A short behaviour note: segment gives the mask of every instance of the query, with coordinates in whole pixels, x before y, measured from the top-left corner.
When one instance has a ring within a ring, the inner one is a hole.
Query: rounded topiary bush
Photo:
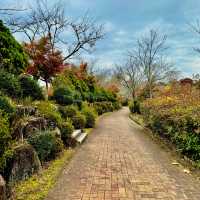
[[[16,98],[21,96],[21,88],[19,80],[16,76],[3,70],[0,70],[0,90],[2,93],[11,97]]]
[[[21,86],[22,92],[22,96],[23,98],[30,97],[34,100],[39,100],[44,99],[42,88],[40,87],[37,81],[32,78],[28,76],[23,76],[19,78]]]
[[[96,114],[93,109],[89,108],[85,108],[87,109],[83,109],[82,113],[85,117],[86,119],[86,123],[85,127],[88,128],[93,128],[95,125]]]
[[[58,104],[63,105],[69,105],[73,103],[74,96],[72,95],[74,95],[72,90],[71,89],[66,87],[67,88],[59,88],[55,89],[54,93],[53,94],[52,99],[54,99]]]
[[[28,142],[34,147],[37,153],[39,158],[42,162],[51,160],[55,158],[58,154],[58,153],[62,151],[63,147],[63,143],[61,139],[60,138],[55,136],[55,134],[50,131],[44,131],[46,132],[41,132],[32,136],[28,138]]]
[[[78,110],[76,106],[71,105],[69,106],[65,106],[59,107],[59,110],[62,115],[63,118],[71,118],[75,116],[77,114]]]
[[[1,110],[9,116],[10,116],[15,112],[16,108],[11,99],[5,96],[0,95],[0,110]]]
[[[75,129],[81,129],[85,128],[86,122],[86,118],[83,114],[79,113],[77,113],[72,119],[72,123]]]
[[[60,127],[61,133],[61,137],[64,143],[67,144],[68,140],[72,134],[74,130],[74,126],[73,126],[71,121],[68,120],[68,121],[62,123]]]

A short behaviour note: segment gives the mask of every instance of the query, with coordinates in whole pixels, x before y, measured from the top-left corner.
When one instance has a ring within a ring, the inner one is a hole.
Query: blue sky
[[[166,43],[170,48],[168,52],[167,58],[171,60],[178,69],[182,71],[184,76],[189,76],[194,73],[200,73],[200,53],[199,55],[193,51],[193,47],[200,46],[200,37],[191,31],[187,23],[195,22],[198,18],[200,19],[200,0],[62,0],[66,8],[66,12],[70,17],[75,18],[84,15],[85,11],[89,11],[91,15],[95,17],[98,22],[105,24],[106,38],[97,44],[95,52],[90,55],[82,55],[87,59],[91,59],[98,58],[98,64],[103,67],[110,67],[117,63],[123,61],[127,51],[134,47],[135,40],[147,31],[152,28],[158,29],[162,34],[167,34],[168,38]],[[3,6],[14,5],[20,5],[25,6],[31,4],[35,0],[4,0]],[[51,0],[52,3],[55,0]]]

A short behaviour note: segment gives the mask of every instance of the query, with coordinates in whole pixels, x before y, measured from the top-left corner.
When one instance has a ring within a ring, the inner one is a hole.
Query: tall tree
[[[159,81],[166,79],[169,74],[170,71],[174,70],[172,65],[165,60],[167,59],[164,59],[164,53],[166,52],[167,48],[165,44],[167,37],[166,35],[163,35],[159,33],[155,30],[150,30],[147,35],[145,35],[139,39],[138,39],[136,47],[131,53],[130,51],[130,56],[134,58],[139,64],[143,70],[147,85],[148,93],[149,93],[149,97],[152,98],[153,94],[153,89],[155,85],[156,82]]]
[[[63,5],[58,2],[53,3],[48,0],[36,0],[36,6],[33,6],[29,11],[28,9],[27,17],[20,18],[16,17],[10,19],[8,23],[12,29],[14,33],[19,32],[24,33],[27,37],[30,43],[39,38],[44,37],[48,37],[51,46],[51,50],[54,51],[54,49],[63,46],[66,50],[63,56],[63,62],[79,54],[83,51],[90,51],[95,45],[97,41],[103,38],[103,26],[95,23],[87,14],[81,18],[74,20],[67,18]]]
[[[35,42],[35,41],[29,44],[25,44],[24,46],[31,59],[29,67],[27,69],[27,73],[31,74],[32,75],[36,78],[41,80],[45,82],[46,86],[47,93],[48,95],[48,85],[52,80],[53,77],[64,69],[63,60],[62,56],[60,51],[56,50],[52,51],[50,42],[48,37],[44,37],[39,40]]]

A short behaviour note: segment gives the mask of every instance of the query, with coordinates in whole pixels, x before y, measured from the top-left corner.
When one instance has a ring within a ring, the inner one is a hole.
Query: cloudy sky
[[[189,76],[194,73],[200,73],[200,53],[199,55],[193,51],[194,47],[200,46],[200,36],[192,32],[188,24],[195,22],[198,18],[200,19],[200,0],[62,0],[66,8],[66,13],[71,17],[75,18],[81,16],[87,11],[99,22],[105,24],[106,37],[103,41],[99,42],[94,53],[90,55],[83,55],[87,58],[97,58],[99,64],[103,67],[109,67],[123,60],[127,51],[134,47],[135,40],[147,31],[152,28],[158,29],[161,33],[168,34],[167,44],[170,48],[168,53],[168,57],[175,65],[179,70],[183,71],[183,75]],[[14,4],[23,6],[28,5],[36,0],[3,0],[3,6],[14,5]],[[55,0],[49,0],[52,2]]]

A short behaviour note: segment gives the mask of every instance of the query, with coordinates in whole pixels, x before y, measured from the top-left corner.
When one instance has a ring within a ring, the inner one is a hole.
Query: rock
[[[13,128],[13,131],[12,135],[13,139],[17,139],[17,140],[29,137],[30,136],[36,132],[43,130],[46,130],[48,127],[48,123],[46,119],[42,117],[29,116],[29,117],[22,118],[16,122]]]
[[[0,174],[0,200],[6,200],[6,184],[2,176]]]
[[[13,158],[9,165],[9,170],[7,173],[9,177],[8,178],[8,179],[10,183],[14,183],[18,181],[27,179],[29,177],[33,174],[37,172],[41,169],[41,164],[37,154],[32,146],[28,144],[22,144],[19,146],[15,147],[14,152]]]

